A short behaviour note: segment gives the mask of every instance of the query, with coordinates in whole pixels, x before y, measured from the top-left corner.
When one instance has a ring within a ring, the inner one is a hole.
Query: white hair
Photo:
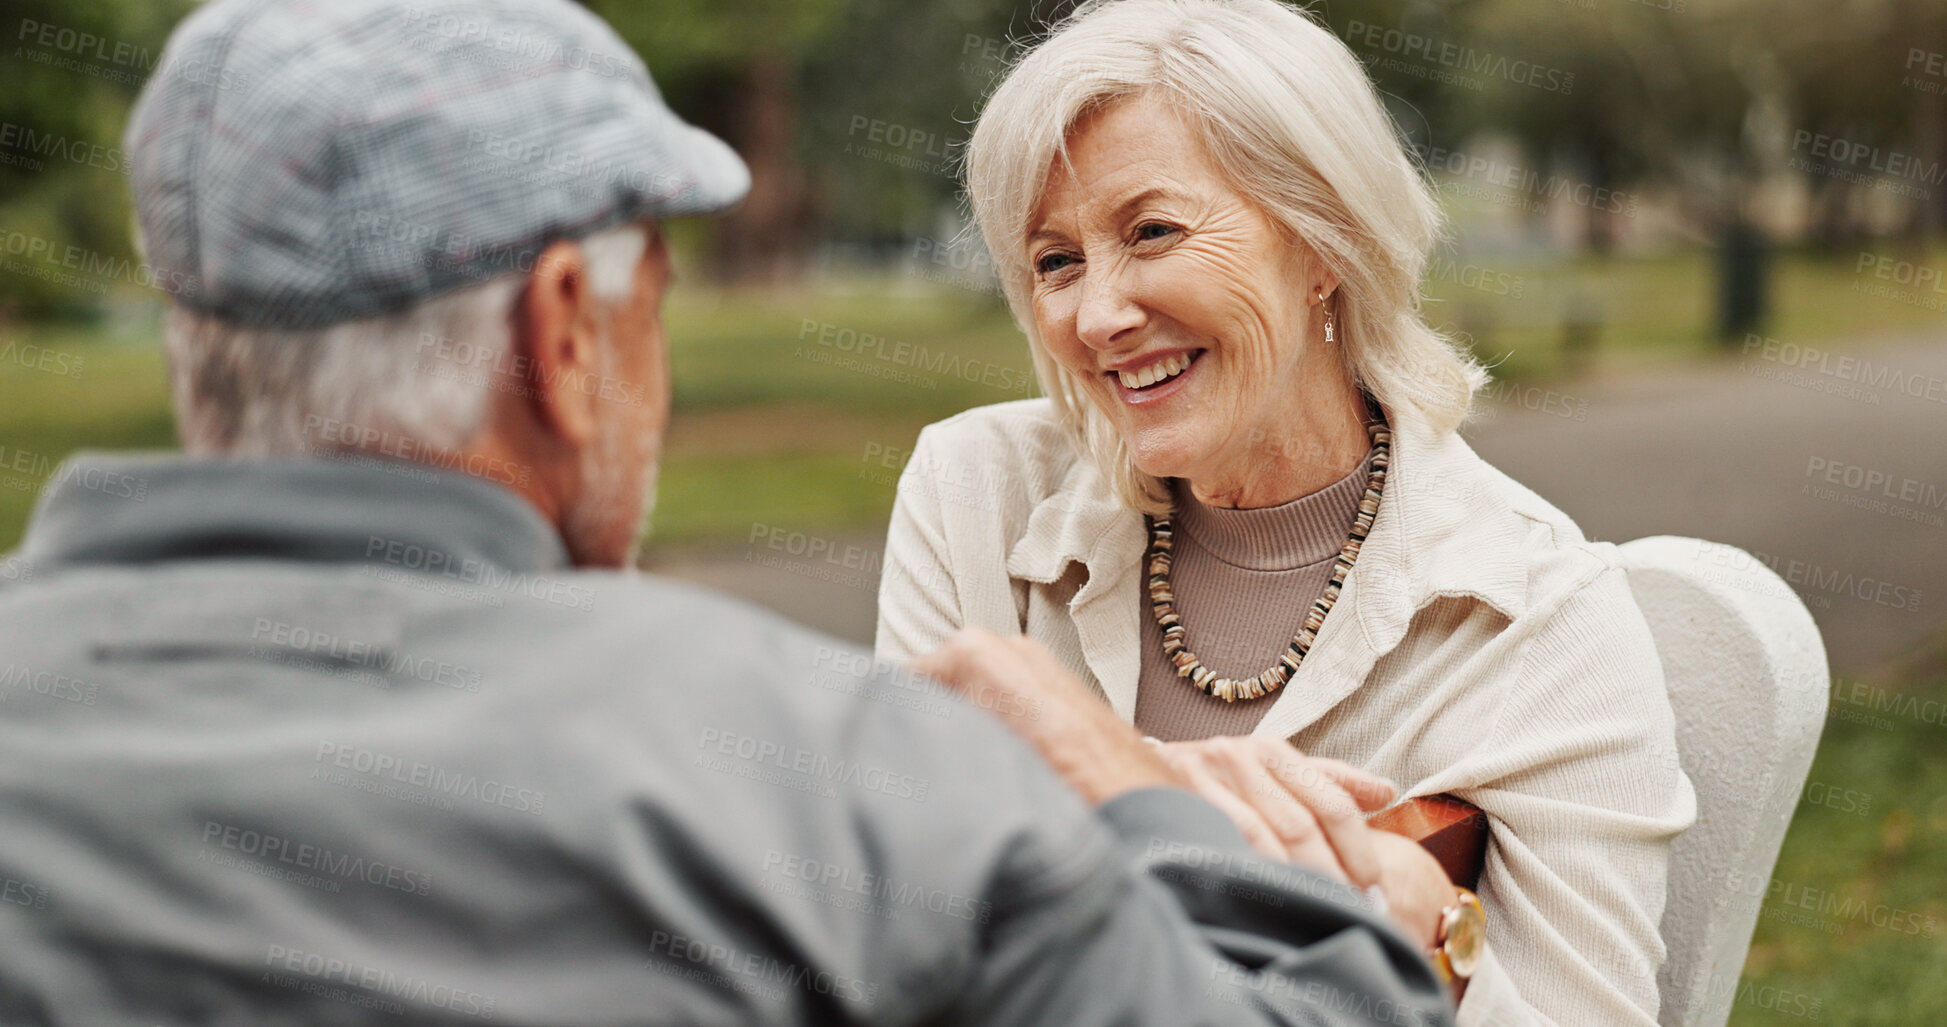
[[[987,101],[965,151],[966,180],[972,208],[1017,323],[1028,337],[1042,388],[1125,504],[1155,514],[1167,510],[1168,492],[1159,480],[1138,470],[1108,417],[1088,400],[1080,382],[1051,358],[1034,328],[1026,238],[1052,162],[1067,159],[1067,138],[1081,119],[1120,101],[1153,94],[1182,113],[1234,186],[1341,281],[1334,301],[1348,376],[1397,415],[1418,416],[1439,432],[1461,425],[1488,374],[1463,348],[1425,322],[1420,309],[1420,279],[1443,222],[1434,195],[1358,60],[1344,43],[1306,14],[1275,0],[1088,0],[1055,26],[1051,36],[1021,57]]]
[[[164,333],[179,433],[187,452],[247,457],[290,455],[343,447],[343,439],[395,439],[415,450],[458,450],[481,428],[496,370],[509,366],[510,314],[529,273],[512,272],[419,303],[410,309],[307,330],[252,329],[174,304],[165,320]],[[591,293],[607,304],[628,299],[648,237],[643,224],[630,223],[580,239]],[[318,426],[329,424],[328,442],[319,442]]]

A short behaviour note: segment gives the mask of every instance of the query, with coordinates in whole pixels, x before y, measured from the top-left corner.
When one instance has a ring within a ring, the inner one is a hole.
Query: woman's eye
[[[1157,222],[1149,222],[1139,226],[1136,231],[1137,238],[1146,241],[1156,240],[1174,234],[1177,230],[1174,226]]]
[[[1039,258],[1035,265],[1037,271],[1043,274],[1053,273],[1062,269],[1072,262],[1072,257],[1066,254],[1058,253],[1051,253]]]

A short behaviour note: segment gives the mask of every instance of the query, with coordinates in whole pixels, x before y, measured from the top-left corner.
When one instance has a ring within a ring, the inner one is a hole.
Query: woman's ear
[[[1316,269],[1314,278],[1318,286],[1328,300],[1333,297],[1340,283],[1339,277],[1321,265],[1315,265]]]
[[[567,239],[548,246],[539,256],[511,316],[511,362],[520,381],[515,395],[525,398],[534,420],[542,430],[571,445],[582,445],[595,436],[597,411],[588,391],[579,386],[599,372],[601,336],[598,326],[598,304],[588,285],[586,260],[578,244]]]
[[[1299,244],[1299,260],[1302,276],[1300,280],[1304,285],[1307,297],[1315,298],[1322,294],[1328,301],[1333,296],[1340,283],[1339,277],[1310,245]]]

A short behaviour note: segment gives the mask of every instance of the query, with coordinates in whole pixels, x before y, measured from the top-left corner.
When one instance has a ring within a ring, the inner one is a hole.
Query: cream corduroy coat
[[[1479,806],[1489,816],[1491,839],[1479,891],[1489,915],[1488,953],[1459,1010],[1462,1025],[1655,1025],[1669,844],[1694,818],[1694,794],[1678,763],[1673,720],[1654,643],[1611,544],[1589,542],[1564,513],[1480,459],[1462,439],[1387,410],[1396,437],[1380,511],[1340,597],[1296,675],[1270,702],[1256,732],[1287,739],[1308,754],[1338,758],[1401,783],[1406,796],[1451,793]],[[899,484],[879,593],[878,655],[898,662],[928,652],[963,625],[1030,635],[1091,686],[1126,720],[1133,720],[1139,675],[1145,528],[1141,514],[1119,503],[1045,398],[978,407],[924,429]],[[1293,627],[1314,597],[1293,598]]]

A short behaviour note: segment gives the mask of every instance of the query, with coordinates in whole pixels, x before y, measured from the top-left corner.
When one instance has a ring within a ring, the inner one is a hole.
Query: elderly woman
[[[1406,795],[1453,793],[1486,811],[1492,835],[1479,888],[1490,942],[1461,1002],[1462,1023],[1654,1024],[1669,843],[1694,817],[1655,649],[1611,546],[1588,542],[1564,513],[1482,461],[1456,433],[1485,374],[1419,314],[1419,279],[1438,228],[1438,208],[1353,54],[1322,26],[1273,0],[1112,0],[1084,5],[1014,68],[986,105],[966,152],[971,203],[1048,397],[974,409],[923,430],[898,493],[880,593],[879,654],[911,660],[969,625],[1037,639],[1144,733],[1174,744],[1237,734],[1269,737],[1404,783]]]

